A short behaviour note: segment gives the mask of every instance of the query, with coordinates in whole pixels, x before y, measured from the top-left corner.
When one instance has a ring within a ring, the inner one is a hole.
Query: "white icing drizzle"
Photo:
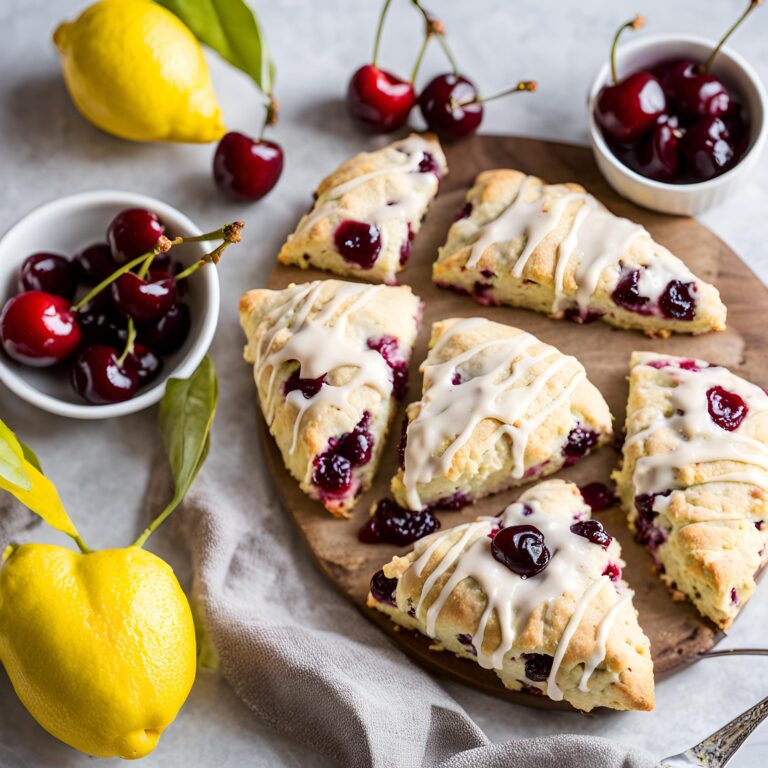
[[[488,533],[500,523],[498,518],[484,518],[432,536],[427,546],[412,566],[419,578],[449,535],[460,534],[425,581],[416,608],[417,616],[437,584],[450,570],[454,569],[427,610],[425,618],[425,631],[431,638],[436,636],[438,618],[446,602],[456,587],[467,578],[473,580],[486,596],[486,606],[472,638],[479,664],[486,669],[502,669],[505,658],[534,611],[570,593],[576,601],[574,611],[557,646],[547,687],[548,696],[556,700],[562,699],[562,693],[554,681],[570,642],[592,600],[611,581],[601,573],[616,552],[610,553],[569,530],[576,512],[582,520],[589,516],[589,508],[546,512],[538,501],[547,493],[546,483],[529,491],[506,509],[501,518],[502,526],[526,524],[536,526],[542,533],[551,556],[547,568],[529,579],[520,577],[493,557]],[[632,596],[628,591],[612,605],[597,628],[595,648],[587,661],[590,672],[582,679],[586,681],[605,658],[607,636],[622,601]],[[501,637],[498,646],[489,653],[484,649],[487,624],[495,613]]]
[[[314,396],[308,399],[297,389],[288,393],[285,400],[296,408],[291,451],[295,450],[302,418],[309,409],[319,404],[330,405],[343,411],[347,408],[350,392],[365,386],[373,387],[384,397],[390,397],[392,386],[391,371],[381,355],[375,350],[353,346],[346,337],[347,322],[350,316],[372,298],[383,286],[346,283],[339,283],[335,293],[321,307],[318,303],[325,281],[293,286],[285,291],[286,301],[270,311],[264,318],[268,328],[255,352],[254,367],[257,381],[261,381],[264,372],[271,368],[263,405],[265,418],[270,427],[273,422],[281,388],[276,386],[278,371],[283,363],[296,360],[300,365],[300,377],[316,378],[342,367],[352,367],[356,369],[346,384],[334,385],[327,381]],[[275,343],[287,337],[282,347],[275,349]]]
[[[703,479],[698,484],[729,482],[749,483],[768,491],[768,446],[742,432],[742,426],[733,431],[724,430],[713,421],[708,411],[707,391],[712,387],[721,386],[743,398],[749,410],[746,419],[768,409],[768,397],[759,387],[734,375],[724,368],[712,366],[696,371],[669,367],[664,369],[674,380],[675,386],[670,388],[668,396],[670,416],[660,415],[646,428],[629,437],[626,442],[627,447],[647,439],[658,430],[665,429],[674,433],[675,445],[668,453],[641,457],[637,460],[633,474],[634,495],[655,493],[681,487],[677,477],[678,471],[690,465],[721,461],[731,461],[743,464],[744,468]],[[669,499],[656,498],[653,509],[660,512]]]
[[[427,386],[421,400],[419,414],[408,424],[403,478],[408,506],[414,509],[422,509],[418,486],[447,473],[455,455],[469,440],[478,424],[484,419],[495,419],[500,423],[488,442],[491,447],[504,435],[510,437],[514,463],[512,478],[523,478],[525,470],[525,451],[530,435],[553,412],[569,399],[573,391],[587,376],[579,363],[576,373],[548,404],[533,415],[525,415],[554,377],[565,367],[574,363],[575,358],[562,355],[553,348],[544,345],[532,335],[524,332],[508,337],[485,341],[442,363],[431,363],[454,336],[488,322],[481,318],[468,318],[459,321],[443,334],[424,365],[424,380]],[[455,372],[471,360],[483,366],[475,376],[458,384],[451,383]],[[529,383],[522,385],[533,366],[547,364]]]
[[[498,217],[481,228],[480,235],[472,247],[466,268],[476,267],[484,251],[491,245],[524,237],[526,242],[510,273],[520,279],[533,252],[557,227],[568,206],[577,201],[582,201],[567,233],[557,248],[552,313],[557,315],[572,304],[574,299],[565,293],[564,282],[569,265],[574,256],[579,260],[574,274],[577,287],[575,299],[581,311],[586,309],[606,267],[619,262],[634,240],[641,236],[650,239],[649,233],[641,226],[611,213],[592,195],[585,193],[568,193],[553,200],[547,209],[543,208],[543,195],[538,195],[532,201],[525,202],[526,194],[534,184],[533,177],[527,176],[521,184],[516,198]],[[655,250],[654,262],[641,271],[639,290],[652,301],[656,302],[671,277],[692,281],[696,280],[684,264],[664,251]]]

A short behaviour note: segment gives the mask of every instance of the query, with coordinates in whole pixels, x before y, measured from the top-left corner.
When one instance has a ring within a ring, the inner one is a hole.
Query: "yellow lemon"
[[[195,631],[190,606],[170,566],[154,555],[135,547],[81,554],[55,545],[28,544],[12,549],[0,571],[0,658],[20,699],[38,723],[57,738],[83,752],[100,757],[140,758],[153,751],[163,730],[173,721],[192,687],[196,669]]]
[[[61,24],[52,37],[60,53],[65,82],[76,107],[90,122],[107,132],[123,138],[139,141],[210,142],[218,139],[226,132],[201,46],[192,33],[174,14],[150,0],[101,0],[84,11],[75,22]]]

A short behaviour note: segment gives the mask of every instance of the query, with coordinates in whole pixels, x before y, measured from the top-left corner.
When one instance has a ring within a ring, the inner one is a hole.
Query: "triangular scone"
[[[286,467],[299,482],[303,492],[320,501],[333,515],[346,515],[357,495],[371,485],[397,398],[404,396],[408,362],[416,336],[421,312],[421,303],[408,286],[392,287],[328,280],[295,285],[280,291],[257,289],[244,294],[240,301],[240,319],[247,338],[244,358],[254,366],[254,377],[263,414],[281,452]]]
[[[600,706],[618,709],[652,710],[654,703],[654,683],[650,644],[639,625],[630,590],[621,578],[622,559],[619,544],[605,532],[599,522],[590,520],[590,512],[575,484],[551,479],[528,490],[497,518],[485,518],[432,534],[418,541],[410,554],[394,558],[373,577],[367,602],[407,629],[414,629],[434,639],[442,648],[495,671],[508,689],[548,695],[555,700],[565,700],[585,712]]]
[[[648,335],[666,336],[673,332],[697,334],[725,329],[726,309],[715,287],[694,276],[683,262],[654,240],[643,227],[612,214],[578,184],[546,184],[541,179],[512,170],[493,170],[479,173],[433,267],[433,282],[468,293],[481,303],[507,304],[584,322],[599,318],[615,327],[642,330]]]
[[[401,506],[416,510],[431,506],[455,506],[551,473],[578,460],[594,447],[610,442],[612,435],[612,418],[607,404],[578,361],[522,330],[481,318],[451,319],[433,324],[429,354],[420,369],[423,374],[422,400],[409,405],[401,443],[401,467],[391,483],[392,494]]]
[[[438,139],[432,134],[413,134],[376,151],[357,154],[321,182],[315,193],[315,203],[283,246],[278,257],[282,263],[307,268],[311,266],[338,274],[393,284],[409,257],[411,243],[432,200],[437,194],[440,180],[447,172],[446,160]]]
[[[725,630],[755,590],[755,574],[765,561],[768,532],[768,395],[759,387],[722,368],[702,361],[638,351],[632,355],[628,408],[622,466],[614,474],[620,497],[637,539],[649,548],[661,577],[676,597],[690,599],[702,614]]]

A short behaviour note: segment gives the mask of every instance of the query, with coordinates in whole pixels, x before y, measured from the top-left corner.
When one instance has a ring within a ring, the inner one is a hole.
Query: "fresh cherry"
[[[156,214],[145,209],[134,208],[125,210],[116,215],[108,227],[107,236],[113,258],[119,264],[125,263],[153,250],[164,232],[164,227]]]
[[[720,386],[716,386],[709,389],[706,394],[708,403],[708,413],[715,424],[724,430],[731,431],[738,429],[748,412],[748,406],[741,396]]]
[[[190,311],[187,305],[177,302],[171,306],[168,312],[158,320],[143,322],[138,325],[138,338],[140,342],[163,354],[171,354],[181,348],[187,338],[191,325]]]
[[[358,532],[358,539],[365,543],[389,543],[401,546],[415,541],[439,529],[440,523],[428,508],[418,512],[404,509],[389,499],[383,499],[378,502],[374,513],[362,526]]]
[[[700,116],[722,116],[731,109],[731,99],[729,91],[721,81],[703,69],[701,65],[689,60],[680,60],[663,64],[658,68],[659,80],[667,97],[672,103],[677,114],[685,120],[692,120]]]
[[[596,118],[606,137],[610,140],[620,144],[634,144],[650,131],[655,122],[666,110],[666,99],[658,79],[648,71],[642,70],[634,73],[619,82],[616,66],[616,49],[620,36],[625,29],[639,29],[645,21],[639,16],[633,20],[622,25],[614,36],[610,56],[612,83],[603,86],[598,94],[595,106]]]
[[[0,339],[7,354],[15,360],[28,365],[38,367],[50,366],[65,359],[74,353],[81,341],[81,331],[75,314],[71,309],[70,302],[62,297],[36,290],[32,290],[17,295],[7,301],[0,315]]]
[[[94,404],[103,404],[120,402],[133,398],[138,386],[138,374],[130,364],[120,364],[118,350],[108,345],[92,345],[82,350],[74,361],[72,369],[72,382],[75,389],[87,402]]]
[[[127,341],[127,319],[116,311],[112,303],[109,291],[102,291],[78,311],[77,317],[84,339],[90,344],[107,344],[121,347]]]
[[[112,251],[109,245],[105,243],[97,243],[87,247],[74,257],[77,264],[83,280],[90,285],[96,285],[111,275],[118,267],[112,255]]]
[[[146,384],[155,379],[162,369],[162,360],[148,347],[139,343],[134,343],[133,352],[127,355],[125,362],[125,367],[132,370],[136,374],[139,386]]]
[[[698,120],[689,126],[680,144],[687,172],[697,180],[706,180],[714,177],[724,172],[730,168],[735,160],[736,154],[727,125],[721,117],[705,117]]]
[[[350,262],[363,269],[371,269],[377,260],[382,245],[381,234],[378,228],[373,224],[350,220],[344,220],[339,225],[334,234],[334,242],[336,249],[346,261]]]
[[[415,92],[412,84],[372,64],[362,65],[353,75],[347,88],[346,103],[349,114],[360,128],[370,133],[389,133],[404,125],[415,102]]]
[[[59,254],[40,252],[27,257],[22,264],[20,271],[19,284],[20,292],[33,290],[41,291],[60,296],[71,301],[74,296],[77,285],[77,276],[75,266],[68,258]]]
[[[459,138],[477,130],[482,120],[484,109],[483,104],[479,101],[477,89],[471,80],[461,75],[450,73],[435,76],[420,93],[418,101],[420,110],[429,128],[442,137]]]
[[[172,275],[155,270],[151,270],[146,280],[131,272],[127,272],[119,276],[111,285],[111,294],[115,307],[122,313],[132,317],[137,321],[158,319],[167,313],[174,304],[176,297],[176,283]]]
[[[225,194],[238,200],[254,201],[263,197],[273,189],[282,174],[284,162],[283,151],[279,144],[262,139],[254,140],[241,133],[231,132],[225,135],[218,144],[213,161],[213,174],[217,187]]]
[[[600,546],[606,550],[610,544],[613,538],[606,533],[602,523],[596,520],[588,519],[575,522],[570,527],[571,532],[586,539],[592,543]]]
[[[494,558],[523,578],[532,577],[544,570],[550,561],[550,553],[545,543],[543,535],[539,529],[531,525],[517,525],[503,528],[493,537],[491,544],[491,551]]]
[[[650,134],[643,139],[636,147],[624,150],[617,153],[628,167],[645,177],[664,182],[672,182],[678,178],[680,162],[679,153],[679,140],[680,132],[676,116],[662,115],[657,121]]]

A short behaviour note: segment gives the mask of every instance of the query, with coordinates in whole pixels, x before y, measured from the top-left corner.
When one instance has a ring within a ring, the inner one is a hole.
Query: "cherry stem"
[[[644,17],[638,15],[633,19],[623,24],[617,31],[613,39],[610,54],[611,75],[613,84],[616,84],[618,80],[616,65],[616,50],[619,39],[624,30],[629,29],[638,30],[646,23]]]
[[[444,34],[439,34],[437,37],[439,43],[445,55],[448,60],[452,70],[452,72],[455,76],[459,75],[458,67],[455,59],[448,45],[447,40]]]
[[[451,108],[463,107],[472,104],[483,104],[503,97],[514,93],[525,92],[535,92],[537,89],[537,81],[520,81],[514,87],[495,94],[489,97],[483,97],[477,96],[470,100],[456,103],[452,99]]]
[[[135,323],[132,316],[128,316],[127,337],[126,343],[123,351],[117,361],[117,366],[122,366],[129,355],[133,354],[135,345],[135,341],[137,333]]]
[[[385,17],[387,14],[392,0],[385,0],[379,19],[376,33],[372,59],[372,66],[376,66]]]
[[[259,140],[263,139],[266,128],[273,125],[277,124],[280,110],[279,104],[273,95],[269,94],[268,101],[264,104],[265,110],[265,117],[259,136]]]
[[[421,5],[420,0],[411,0],[412,4],[421,14],[424,20],[427,35],[436,37],[445,55],[448,60],[454,75],[458,75],[458,67],[455,59],[448,45],[445,33],[445,27],[441,20],[434,16]],[[416,77],[411,77],[412,84]]]
[[[410,83],[413,85],[417,76],[421,64],[429,42],[432,36],[432,35],[428,30],[425,35],[410,76]]]
[[[745,10],[726,32],[712,51],[704,64],[700,68],[700,72],[704,73],[708,72],[716,56],[726,42],[752,11],[762,4],[762,0],[751,0],[748,6]]]

